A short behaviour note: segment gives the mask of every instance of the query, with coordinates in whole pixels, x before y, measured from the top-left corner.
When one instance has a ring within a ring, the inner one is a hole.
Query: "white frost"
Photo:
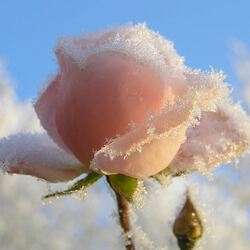
[[[15,167],[21,164],[23,165],[43,168],[51,167],[52,168],[73,168],[77,165],[82,165],[73,155],[66,152],[59,148],[53,141],[46,133],[37,134],[33,134],[29,133],[24,134],[20,134],[9,136],[8,138],[4,138],[0,140],[0,168],[2,164],[11,170],[11,167]]]
[[[84,67],[87,58],[92,55],[107,51],[113,51],[122,53],[132,57],[138,61],[150,65],[165,74],[165,76],[174,74],[178,77],[182,69],[185,67],[183,63],[184,59],[177,54],[175,50],[172,42],[167,40],[157,33],[147,28],[146,24],[133,25],[130,24],[93,33],[85,34],[78,38],[63,38],[59,40],[56,46],[56,51],[60,50],[61,53],[71,57],[78,63],[80,67]]]

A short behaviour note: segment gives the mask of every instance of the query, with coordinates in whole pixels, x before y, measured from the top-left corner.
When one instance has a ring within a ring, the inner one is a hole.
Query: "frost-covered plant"
[[[50,182],[62,182],[71,180],[85,173],[86,175],[67,190],[47,195],[45,198],[73,193],[86,188],[104,176],[116,195],[122,227],[127,236],[127,249],[134,249],[129,232],[130,228],[127,211],[128,207],[127,201],[136,202],[144,189],[141,184],[147,178],[154,178],[162,182],[165,177],[194,172],[204,173],[221,164],[229,162],[248,151],[250,143],[250,120],[238,104],[233,104],[229,97],[230,91],[222,72],[203,72],[191,69],[184,65],[183,58],[176,53],[172,43],[150,30],[144,24],[128,25],[88,34],[74,38],[64,38],[58,41],[55,49],[59,65],[58,71],[41,93],[33,106],[46,132],[35,134],[17,134],[0,140],[0,152],[1,168],[10,173],[26,174],[38,177]]]

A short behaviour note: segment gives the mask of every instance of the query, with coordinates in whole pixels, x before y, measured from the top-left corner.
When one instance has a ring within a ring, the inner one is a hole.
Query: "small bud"
[[[184,206],[177,217],[174,223],[173,227],[173,231],[178,241],[178,244],[181,250],[189,250],[193,249],[194,246],[198,239],[202,237],[203,229],[202,224],[198,214],[192,203],[189,196],[187,194],[187,199]]]

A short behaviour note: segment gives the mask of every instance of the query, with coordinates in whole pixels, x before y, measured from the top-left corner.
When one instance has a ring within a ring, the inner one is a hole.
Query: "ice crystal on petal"
[[[228,163],[238,156],[246,153],[249,151],[250,143],[250,120],[242,109],[239,104],[233,104],[228,100],[221,104],[220,104],[216,112],[207,112],[202,115],[200,125],[189,129],[187,133],[187,141],[182,146],[173,162],[171,163],[170,168],[182,170],[198,170],[199,172],[208,173],[210,168],[217,166],[223,163]]]
[[[0,144],[1,153],[0,158],[2,162],[8,166],[17,163],[23,162],[23,164],[27,163],[36,165],[37,164],[41,164],[42,166],[49,165],[53,166],[68,165],[69,168],[72,165],[80,164],[79,162],[73,155],[66,153],[55,144],[53,142],[45,133],[37,134],[25,133],[27,134],[20,134],[13,136],[7,138],[1,139]]]
[[[180,73],[179,69],[183,69],[183,58],[176,53],[172,42],[165,39],[159,34],[147,28],[145,24],[132,25],[128,24],[120,27],[114,28],[93,34],[86,34],[79,38],[64,38],[59,40],[57,44],[56,49],[73,58],[79,65],[79,66],[84,68],[84,64],[89,56],[107,51],[119,52],[132,57],[138,61],[149,65],[165,74],[165,73],[174,69],[176,75]]]
[[[0,140],[0,169],[15,174],[15,173],[32,175],[52,182],[58,182],[72,179],[87,169],[71,154],[66,152],[57,146],[46,133],[38,133],[34,134],[30,133],[25,133],[23,134],[19,134],[7,137]]]
[[[112,143],[108,144],[95,154],[103,152],[112,160],[119,156],[123,155],[125,159],[135,152],[142,152],[145,145],[148,144],[154,140],[160,139],[164,137],[174,137],[178,134],[181,129],[190,127],[199,124],[199,119],[203,111],[214,111],[216,100],[218,103],[220,99],[224,99],[221,96],[221,92],[227,93],[227,88],[222,87],[221,89],[214,86],[210,84],[208,86],[202,87],[194,83],[195,84],[190,86],[189,91],[183,100],[175,105],[169,106],[162,110],[160,114],[151,115],[150,118],[143,126],[132,129],[131,134],[143,131],[145,130],[145,136],[131,144],[129,148],[124,151],[117,151],[115,147],[112,146]],[[189,105],[190,100],[193,101],[192,108],[187,119],[182,122],[175,127],[169,128],[169,121],[168,114],[174,111],[176,112],[176,114]],[[208,91],[212,92],[211,98],[204,99]],[[164,116],[166,117],[164,120]]]

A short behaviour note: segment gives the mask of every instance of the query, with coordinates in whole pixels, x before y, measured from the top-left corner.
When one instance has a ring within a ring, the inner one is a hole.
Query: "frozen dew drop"
[[[75,199],[80,201],[85,199],[87,196],[87,192],[83,190],[79,190],[79,191],[72,194],[72,197]]]

